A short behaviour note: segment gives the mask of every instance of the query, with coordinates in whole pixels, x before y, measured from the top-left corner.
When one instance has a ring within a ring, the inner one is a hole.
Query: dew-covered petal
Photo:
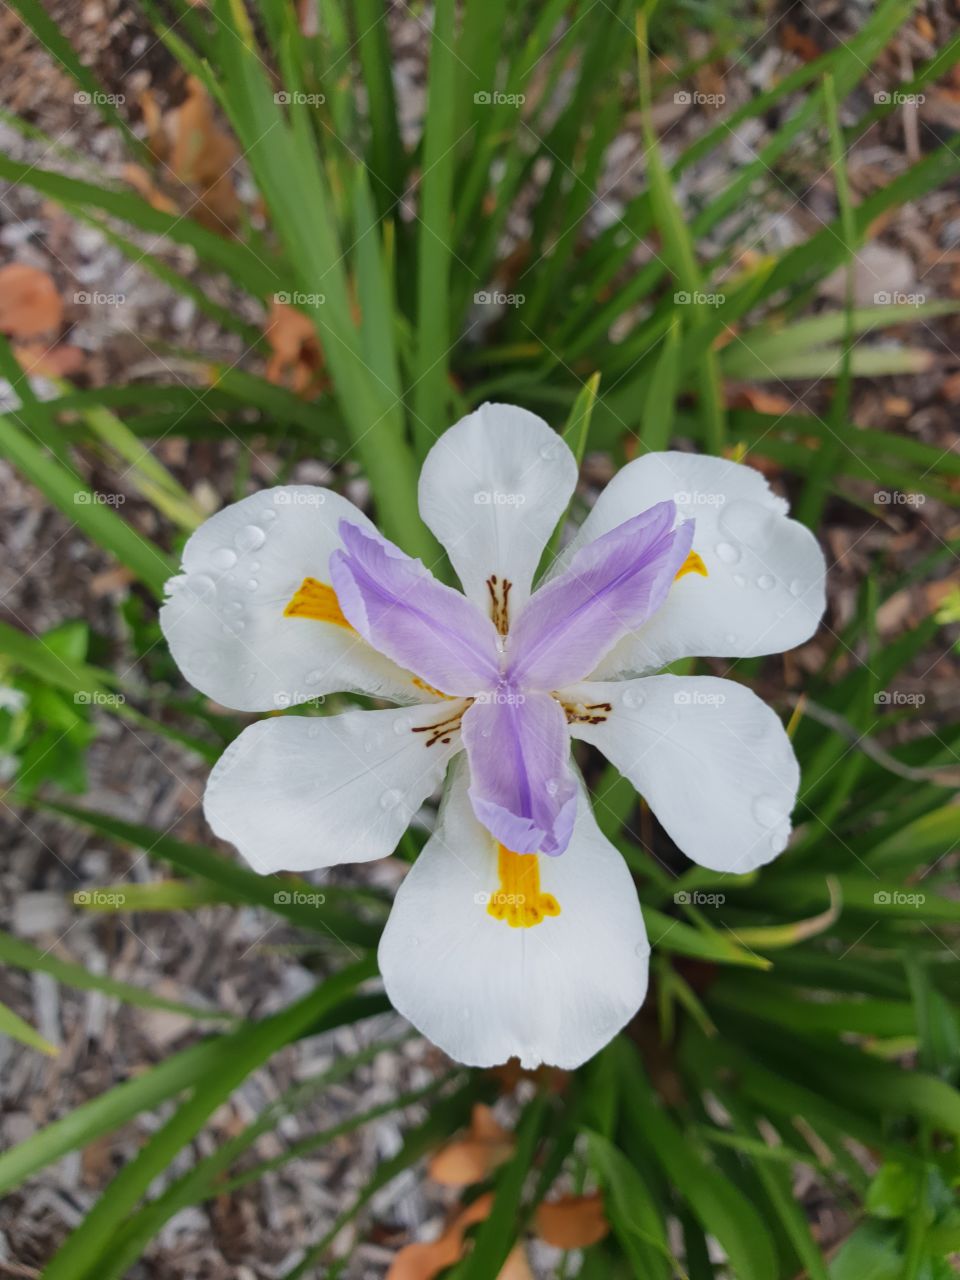
[[[649,454],[623,467],[603,492],[561,562],[575,554],[577,549],[655,503],[675,501],[679,515],[695,520],[692,548],[699,555],[707,574],[686,573],[670,591],[662,607],[638,632],[622,639],[592,673],[598,679],[640,674],[688,656],[745,657],[781,652],[803,643],[815,632],[825,609],[825,560],[815,537],[806,527],[787,517],[788,503],[772,492],[765,478],[752,467],[719,458],[670,452]]]
[[[589,682],[563,692],[563,697],[583,710],[583,719],[570,725],[572,734],[595,745],[641,793],[672,840],[692,860],[712,870],[742,875],[772,860],[786,847],[791,829],[790,817],[799,788],[799,767],[780,718],[747,687],[732,681],[716,678],[661,675],[619,682]]]
[[[581,795],[575,830],[565,855],[557,859],[527,855],[537,866],[522,876],[528,899],[535,884],[546,903],[537,924],[511,926],[506,910],[496,914],[501,882],[499,845],[472,812],[462,756],[453,766],[438,828],[401,884],[379,947],[379,967],[393,1006],[448,1055],[471,1066],[489,1067],[517,1056],[526,1069],[545,1063],[572,1070],[601,1050],[637,1011],[646,993],[649,948],[633,881],[621,856],[599,831],[585,794]]]
[[[463,717],[463,738],[470,764],[470,797],[477,817],[497,839],[518,853],[562,854],[570,839],[577,804],[576,783],[570,764],[570,742],[564,710],[547,693],[523,692],[503,686],[472,705]]]
[[[689,550],[693,531],[690,521],[675,527],[675,507],[669,500],[650,508],[580,548],[566,563],[564,571],[539,588],[520,615],[508,638],[508,675],[523,687],[551,690],[589,675],[608,651],[627,632],[641,627],[662,605]]]
[[[375,711],[354,711],[330,717],[283,716],[265,719],[245,729],[221,757],[210,775],[203,804],[207,821],[217,836],[233,844],[256,871],[264,874],[284,870],[302,871],[379,858],[391,854],[421,804],[441,783],[447,763],[461,745],[457,721],[463,703],[441,703],[436,705]]]
[[[577,466],[569,447],[541,418],[519,407],[486,403],[445,432],[427,455],[420,478],[419,501],[422,518],[445,548],[469,599],[490,614],[493,600],[506,594],[507,614],[515,614],[529,596],[532,579],[551,533],[566,508],[576,484]]]
[[[356,691],[407,703],[427,696],[414,685],[411,674],[372,649],[340,615],[327,570],[331,552],[341,545],[337,525],[344,516],[362,527],[374,528],[352,503],[332,491],[314,486],[288,486],[258,492],[214,514],[190,537],[184,549],[181,572],[167,584],[168,597],[160,611],[160,623],[174,659],[188,681],[206,695],[225,706],[245,711],[267,711],[288,707],[333,691]],[[287,607],[307,578],[313,580],[329,591],[328,621],[284,614]]]
[[[345,548],[331,556],[331,578],[345,616],[372,646],[448,695],[470,695],[489,686],[499,678],[497,634],[492,622],[460,593],[438,582],[423,565],[380,536],[344,520],[339,530]]]

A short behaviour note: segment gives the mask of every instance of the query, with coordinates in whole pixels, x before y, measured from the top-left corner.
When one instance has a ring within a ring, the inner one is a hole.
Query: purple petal
[[[515,853],[561,854],[570,842],[576,811],[576,782],[570,766],[570,742],[564,710],[548,693],[519,693],[514,687],[502,684],[497,690],[474,703],[462,718],[462,735],[469,761],[471,778],[469,794],[477,818],[497,840]]]
[[[603,656],[625,634],[638,628],[659,608],[690,549],[695,525],[690,520],[675,527],[675,503],[667,500],[630,519],[581,549],[573,558],[565,572],[538,590],[523,610],[509,636],[509,678],[523,687],[552,690],[589,676]]]
[[[460,593],[437,582],[421,562],[407,556],[393,544],[344,520],[338,527],[345,549],[334,552],[330,558],[331,578],[342,612],[355,629],[376,649],[446,694],[469,696],[494,685],[499,677],[497,634],[492,622]]]

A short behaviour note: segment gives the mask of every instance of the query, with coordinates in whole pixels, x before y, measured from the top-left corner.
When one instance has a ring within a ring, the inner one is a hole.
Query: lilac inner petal
[[[621,636],[639,627],[659,608],[690,549],[694,528],[692,520],[675,527],[675,503],[667,500],[621,524],[575,554],[566,571],[539,589],[522,611],[509,635],[507,676],[521,686],[549,691],[587,677]]]
[[[469,793],[476,816],[499,842],[516,853],[562,854],[570,840],[576,812],[576,782],[570,766],[570,743],[565,714],[560,705],[546,693],[525,693],[504,681],[495,691],[472,705],[462,719],[462,734],[469,760],[471,779]]]
[[[436,581],[422,563],[407,556],[393,544],[344,520],[338,527],[344,547],[330,556],[330,577],[342,611],[350,623],[372,646],[447,694],[468,696],[494,685],[499,677],[497,634],[492,622],[461,594]]]

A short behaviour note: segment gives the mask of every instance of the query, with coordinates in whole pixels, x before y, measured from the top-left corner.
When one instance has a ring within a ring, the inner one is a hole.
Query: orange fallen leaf
[[[0,269],[0,332],[17,337],[34,337],[58,329],[63,319],[63,304],[51,276],[45,271],[24,264],[12,263]]]
[[[82,369],[86,357],[82,349],[68,345],[58,345],[47,347],[42,343],[27,343],[25,344],[13,344],[13,353],[24,372],[30,377],[66,378]]]
[[[125,181],[156,210],[167,213],[174,214],[178,211],[175,203],[162,193],[152,180],[147,171],[140,166],[131,163],[123,166],[122,175]]]
[[[547,1243],[562,1249],[586,1248],[603,1239],[609,1233],[609,1224],[606,1218],[602,1198],[598,1192],[587,1195],[563,1197],[550,1202],[542,1202],[536,1210],[535,1223],[538,1236]]]
[[[273,301],[264,333],[273,353],[267,363],[266,373],[267,379],[277,385],[286,386],[297,394],[309,399],[321,390],[325,381],[323,374],[324,364],[323,355],[316,332],[309,318],[301,311],[286,303]]]
[[[428,1176],[438,1183],[451,1186],[467,1186],[483,1180],[491,1171],[510,1157],[514,1147],[514,1136],[497,1122],[490,1107],[477,1103],[473,1109],[471,1124],[467,1137],[450,1142],[433,1156],[428,1167]]]
[[[443,1270],[459,1260],[463,1247],[464,1235],[468,1227],[486,1219],[492,1210],[493,1194],[487,1192],[457,1214],[437,1240],[427,1243],[414,1243],[401,1249],[391,1263],[386,1280],[431,1280]]]

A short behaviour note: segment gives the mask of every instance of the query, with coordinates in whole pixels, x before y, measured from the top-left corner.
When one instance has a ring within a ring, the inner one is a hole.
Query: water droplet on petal
[[[401,736],[407,732],[412,726],[412,720],[408,717],[398,717],[393,724],[393,731],[397,736]]]
[[[403,792],[396,788],[385,791],[380,798],[380,805],[383,810],[388,811],[397,807],[403,799]]]
[[[247,591],[255,591],[259,585],[257,579],[251,578],[245,583]]]
[[[758,577],[757,582],[757,586],[762,590],[766,591],[772,589],[775,585],[775,580],[773,576],[768,574],[763,574]]]
[[[755,820],[761,825],[768,828],[772,828],[782,824],[785,816],[783,803],[771,796],[761,795],[753,801],[752,810]]]
[[[795,579],[790,582],[789,587],[790,594],[796,597],[800,597],[805,591],[805,583],[799,579]]]
[[[646,700],[646,695],[637,689],[628,688],[623,691],[621,698],[622,705],[628,708],[636,709],[642,706]]]
[[[274,521],[276,518],[276,512],[271,509],[266,509],[260,514],[260,519],[266,523]]]
[[[556,796],[559,791],[559,783],[554,779],[548,779],[545,784],[545,788],[548,794],[552,797]]]
[[[229,569],[236,564],[237,557],[234,551],[229,548],[218,548],[211,554],[210,561],[212,567],[221,571]]]
[[[540,449],[540,456],[545,460],[554,460],[560,456],[562,447],[560,441],[557,439],[544,444]]]
[[[733,580],[734,584],[741,588],[745,586],[747,581],[745,577],[741,574],[733,574]]]
[[[203,574],[193,574],[188,577],[187,582],[188,587],[191,593],[199,597],[206,597],[215,594],[216,590],[216,584],[212,578]]]
[[[740,550],[734,544],[727,542],[718,542],[714,549],[716,555],[723,563],[730,564],[736,563],[740,558]]]
[[[322,670],[316,669],[306,673],[304,679],[306,684],[314,684],[318,683],[322,680],[324,673]]]
[[[254,551],[264,544],[266,535],[262,528],[257,525],[249,524],[239,530],[234,539],[235,544],[238,550],[243,553]]]

